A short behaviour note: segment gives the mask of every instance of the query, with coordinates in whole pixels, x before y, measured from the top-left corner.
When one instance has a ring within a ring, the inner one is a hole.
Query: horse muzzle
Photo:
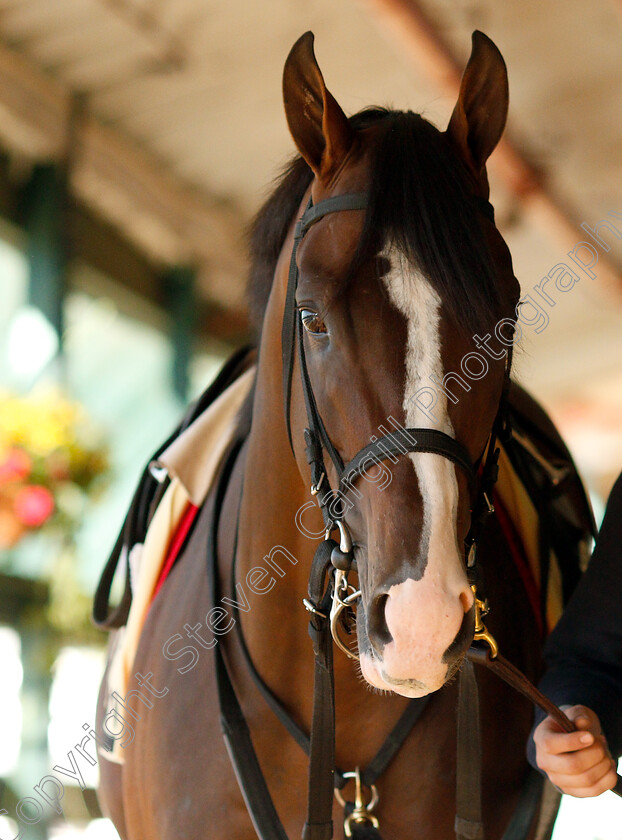
[[[408,580],[396,587],[392,587],[388,594],[373,600],[366,612],[360,604],[358,626],[361,671],[366,681],[376,688],[409,697],[421,697],[439,689],[457,672],[472,641],[475,627],[475,606],[472,592],[465,589],[458,594],[439,596],[437,583],[421,588],[423,581]]]

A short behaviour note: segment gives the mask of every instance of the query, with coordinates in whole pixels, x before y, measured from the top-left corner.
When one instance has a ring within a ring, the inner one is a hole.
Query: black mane
[[[356,131],[375,126],[370,162],[371,176],[369,200],[363,233],[355,261],[383,247],[394,245],[418,267],[438,293],[449,316],[467,331],[489,330],[506,312],[490,255],[480,227],[480,213],[467,180],[466,171],[446,136],[418,114],[375,108],[363,110],[349,120]],[[251,321],[259,336],[278,258],[292,220],[313,177],[313,173],[301,157],[296,156],[282,174],[274,191],[255,217],[250,233],[251,265],[248,286]]]

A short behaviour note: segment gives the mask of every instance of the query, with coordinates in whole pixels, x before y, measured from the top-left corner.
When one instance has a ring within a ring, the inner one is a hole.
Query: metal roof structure
[[[446,124],[469,51],[471,30],[481,28],[497,43],[509,66],[510,114],[506,138],[491,160],[492,196],[501,230],[506,236],[524,292],[529,292],[583,240],[593,242],[585,228],[607,219],[621,230],[622,194],[622,3],[617,0],[425,0],[227,0],[0,0],[0,146],[7,154],[9,180],[36,161],[57,161],[67,168],[76,204],[88,217],[102,222],[153,266],[196,264],[200,293],[218,315],[209,326],[225,338],[243,332],[244,231],[273,177],[293,150],[281,104],[281,71],[290,46],[307,28],[315,31],[317,55],[329,87],[348,113],[374,103],[421,111],[441,128]],[[594,430],[607,451],[592,450],[595,470],[610,476],[622,462],[622,239],[605,230],[593,278],[584,273],[570,293],[558,295],[547,311],[547,328],[527,336],[518,374],[544,399],[571,437]],[[100,230],[82,226],[85,240]]]

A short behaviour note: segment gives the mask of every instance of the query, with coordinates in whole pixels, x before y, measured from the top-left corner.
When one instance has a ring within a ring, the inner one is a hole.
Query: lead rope
[[[557,706],[550,701],[516,668],[499,655],[496,642],[486,628],[482,620],[488,610],[481,570],[477,562],[477,545],[487,521],[494,512],[492,501],[494,486],[497,480],[499,451],[497,441],[505,441],[511,434],[506,411],[512,355],[508,354],[504,387],[500,403],[500,409],[494,422],[481,476],[479,496],[472,514],[472,522],[467,539],[467,571],[475,599],[475,623],[474,642],[486,642],[488,650],[472,646],[460,674],[457,735],[456,808],[455,829],[457,840],[483,840],[484,836],[481,802],[481,769],[482,755],[478,689],[476,677],[471,662],[485,665],[555,719],[564,731],[574,731],[575,727]],[[503,840],[511,840],[525,836],[521,832],[524,825],[530,826],[536,810],[542,785],[533,775],[534,771],[528,777],[525,791],[503,836]],[[622,780],[619,776],[615,791],[622,795]]]
[[[564,732],[575,732],[576,728],[573,722],[566,716],[564,712],[532,684],[524,674],[500,654],[493,656],[491,650],[474,645],[469,649],[468,656],[470,661],[486,667],[541,709],[546,714],[552,717]],[[617,773],[617,782],[612,791],[622,798],[622,777]]]
[[[486,642],[487,647],[476,643],[469,648],[466,660],[460,674],[460,693],[458,717],[457,812],[455,824],[457,840],[484,840],[483,822],[481,812],[481,738],[477,684],[473,663],[487,668],[548,715],[552,717],[564,732],[574,732],[576,727],[563,711],[533,685],[523,673],[500,654],[495,640],[487,630],[482,620],[482,602],[476,599],[476,637]],[[537,771],[530,769],[513,815],[503,835],[502,840],[523,840],[531,827],[540,801],[544,777]],[[618,774],[613,792],[622,797],[622,777]]]

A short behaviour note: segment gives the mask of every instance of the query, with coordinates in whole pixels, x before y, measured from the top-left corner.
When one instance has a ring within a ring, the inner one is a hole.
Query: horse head
[[[313,52],[313,35],[307,32],[293,47],[284,69],[284,104],[290,131],[309,172],[310,185],[299,211],[337,197],[355,196],[352,207],[336,201],[301,235],[294,256],[297,278],[294,307],[301,337],[288,407],[297,462],[306,484],[310,475],[302,437],[309,409],[300,383],[305,377],[327,438],[344,464],[366,445],[397,429],[433,429],[462,444],[475,468],[482,463],[508,372],[519,291],[508,250],[492,219],[485,163],[502,135],[508,108],[507,73],[498,48],[478,31],[447,130],[442,133],[418,114],[373,108],[348,119],[327,88]],[[352,540],[361,593],[357,611],[357,632],[362,674],[370,685],[409,697],[422,696],[441,687],[458,668],[473,637],[474,599],[467,575],[464,546],[478,481],[441,453],[403,449],[361,467],[342,493],[340,518]],[[274,317],[283,319],[290,251],[280,256],[269,306]],[[340,485],[336,467],[327,459],[327,480],[333,488]]]

